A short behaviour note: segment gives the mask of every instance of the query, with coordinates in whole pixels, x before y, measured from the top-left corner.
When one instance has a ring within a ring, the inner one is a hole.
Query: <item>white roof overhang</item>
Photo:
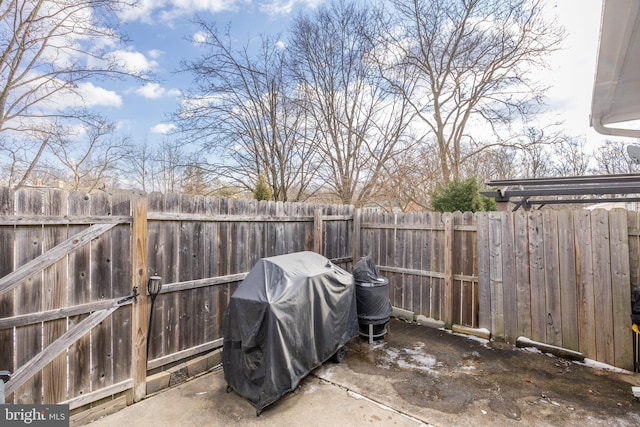
[[[640,137],[640,129],[637,122],[632,124],[628,122],[640,120],[640,0],[603,0],[602,16],[590,121],[595,130],[602,134],[620,136]]]

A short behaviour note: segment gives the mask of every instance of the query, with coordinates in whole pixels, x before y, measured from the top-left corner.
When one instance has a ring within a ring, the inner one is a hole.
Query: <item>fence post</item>
[[[147,222],[148,200],[145,193],[132,193],[131,202],[132,221],[131,234],[131,276],[132,287],[137,287],[139,294],[136,302],[132,304],[132,329],[131,364],[133,383],[133,401],[137,402],[145,397],[146,393],[147,358],[146,354],[148,313],[147,302],[148,298],[146,289],[147,273]]]
[[[445,235],[444,276],[444,313],[443,320],[446,326],[451,326],[453,321],[453,270],[454,244],[454,218],[452,214],[446,214],[444,218]]]
[[[313,237],[313,251],[319,254],[322,254],[323,241],[323,237],[322,233],[323,229],[322,207],[314,209]]]

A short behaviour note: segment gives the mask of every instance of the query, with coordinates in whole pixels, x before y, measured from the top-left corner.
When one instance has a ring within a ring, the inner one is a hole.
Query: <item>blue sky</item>
[[[150,142],[159,141],[170,128],[168,116],[178,109],[181,92],[191,85],[190,75],[176,73],[181,60],[196,57],[202,53],[192,41],[199,28],[190,21],[197,15],[210,22],[215,22],[222,31],[229,23],[240,47],[259,34],[284,32],[292,16],[299,11],[311,10],[323,0],[272,0],[268,1],[234,0],[142,0],[138,8],[130,10],[121,16],[121,29],[131,40],[122,54],[128,66],[146,69],[153,72],[157,81],[142,86],[131,81],[103,83],[102,90],[94,93],[96,109],[117,123],[121,133],[132,136],[135,141],[146,139]]]
[[[191,40],[199,29],[190,22],[197,15],[224,28],[229,22],[240,47],[262,32],[271,34],[285,31],[292,17],[300,11],[310,11],[325,0],[141,0],[138,7],[121,16],[122,29],[132,40],[123,53],[129,66],[145,67],[155,73],[159,82],[142,86],[129,82],[107,84],[95,92],[95,104],[99,111],[118,123],[120,131],[138,141],[145,139],[152,143],[161,140],[170,128],[169,115],[179,107],[181,90],[186,90],[191,84],[190,75],[175,73],[181,60],[196,57],[200,52]],[[540,72],[540,77],[551,85],[549,103],[553,110],[547,115],[549,120],[563,119],[570,135],[585,136],[590,145],[597,145],[604,139],[589,127],[589,118],[602,0],[547,0],[549,13],[557,16],[560,23],[566,27],[568,36],[563,50],[552,58],[553,69],[549,72]]]

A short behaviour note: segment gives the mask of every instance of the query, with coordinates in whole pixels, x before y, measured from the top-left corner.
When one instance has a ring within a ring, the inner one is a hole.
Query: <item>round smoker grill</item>
[[[380,339],[388,332],[387,325],[392,311],[392,307],[389,298],[388,279],[380,275],[377,268],[369,256],[360,259],[354,268],[353,275],[355,280],[357,309],[360,336],[365,337],[371,342]]]

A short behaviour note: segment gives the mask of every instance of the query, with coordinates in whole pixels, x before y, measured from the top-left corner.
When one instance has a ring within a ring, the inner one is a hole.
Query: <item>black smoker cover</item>
[[[632,314],[631,316],[632,320],[632,324],[637,324],[640,328],[640,287],[635,287],[632,292]]]
[[[230,387],[254,404],[259,414],[262,409],[297,387],[298,383],[311,371],[333,356],[339,348],[358,335],[358,326],[353,275],[331,263],[327,258],[313,252],[299,252],[286,255],[264,258],[258,261],[232,295],[223,320],[223,351],[222,358],[225,380]]]
[[[389,298],[388,281],[386,277],[381,276],[378,269],[370,256],[365,256],[360,258],[354,267],[353,273],[357,288],[356,289],[357,307],[359,320],[366,322],[373,322],[374,324],[387,322],[392,312],[392,306]]]

